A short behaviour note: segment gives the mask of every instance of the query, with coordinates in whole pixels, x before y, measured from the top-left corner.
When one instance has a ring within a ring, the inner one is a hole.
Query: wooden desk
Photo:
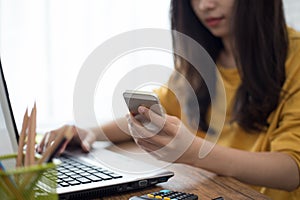
[[[159,184],[157,186],[137,191],[124,193],[104,198],[106,200],[124,199],[128,199],[133,196],[138,196],[159,190],[163,189],[167,189],[191,193],[197,194],[200,200],[210,200],[217,197],[222,196],[226,200],[232,199],[236,200],[243,199],[253,199],[257,200],[264,199],[271,199],[266,196],[254,190],[248,186],[232,178],[219,176],[215,174],[202,169],[197,168],[186,165],[180,164],[172,164],[167,167],[167,169],[175,173],[174,177],[170,178],[168,182]],[[141,150],[132,142],[128,143],[124,143],[117,146],[112,145],[107,148],[118,153],[120,149],[125,149],[129,152],[140,152]],[[132,154],[123,152],[121,153],[132,157]]]

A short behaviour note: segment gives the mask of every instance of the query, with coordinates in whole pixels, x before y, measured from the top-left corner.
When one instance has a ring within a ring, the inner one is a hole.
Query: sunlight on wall
[[[38,112],[38,126],[39,130],[51,129],[73,120],[73,112],[72,108],[74,84],[79,70],[87,56],[98,46],[108,39],[123,32],[141,28],[158,28],[169,29],[169,0],[108,0],[63,0],[28,0],[10,1],[0,0],[0,42],[1,58],[18,127],[20,127],[23,114],[27,106],[32,106],[33,102],[37,100]],[[111,119],[111,99],[114,86],[122,76],[135,67],[148,64],[160,64],[172,68],[172,55],[156,52],[138,52],[116,62],[113,73],[107,77],[102,89],[95,94],[95,111],[98,117],[104,121]],[[300,30],[300,0],[284,0],[288,24]]]
[[[119,0],[95,0],[91,1],[79,0],[52,1],[40,0],[28,0],[24,1],[0,1],[0,37],[1,57],[17,123],[19,127],[26,107],[31,106],[36,99],[38,110],[38,127],[42,130],[59,126],[67,121],[73,121],[73,112],[72,108],[74,84],[80,68],[87,56],[98,46],[108,39],[123,32],[141,28],[169,28],[169,1],[153,0],[131,0],[127,1]],[[111,97],[108,97],[104,103],[106,110],[101,111],[100,118],[107,119]],[[151,59],[171,65],[171,57],[161,57]],[[124,68],[135,64],[131,62],[138,59],[138,57],[124,64]],[[114,77],[109,85],[117,81]],[[148,63],[152,60],[143,60]]]

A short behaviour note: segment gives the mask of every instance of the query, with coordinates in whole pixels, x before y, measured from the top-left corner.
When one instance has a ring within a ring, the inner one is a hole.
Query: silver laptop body
[[[156,166],[113,152],[107,143],[103,142],[99,142],[88,155],[77,151],[66,152],[61,159],[63,162],[58,168],[58,181],[57,192],[60,199],[82,199],[97,198],[132,190],[143,188],[167,181],[174,173]],[[0,78],[0,83],[1,105],[0,114],[1,122],[0,126],[1,130],[0,135],[5,140],[0,140],[0,154],[5,154],[17,152],[17,144],[19,135],[17,129],[14,118],[7,88],[0,59],[0,69],[1,73]],[[68,172],[69,168],[71,170],[75,170],[75,172]]]

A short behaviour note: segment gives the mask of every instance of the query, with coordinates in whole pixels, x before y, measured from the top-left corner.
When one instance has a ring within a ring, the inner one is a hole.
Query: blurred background
[[[38,130],[42,132],[58,127],[65,123],[73,123],[73,97],[74,85],[79,71],[83,63],[90,53],[105,41],[124,32],[142,28],[155,28],[170,29],[169,18],[169,0],[80,0],[0,0],[0,51],[1,59],[17,124],[20,130],[23,115],[27,106],[31,108],[36,100],[38,109]],[[111,111],[113,87],[121,77],[134,68],[149,64],[157,64],[172,68],[172,54],[155,51],[142,51],[128,55],[114,63],[114,70],[108,74],[102,86],[101,93],[95,92],[95,113],[101,123],[112,119]],[[288,24],[300,31],[300,0],[283,0]]]

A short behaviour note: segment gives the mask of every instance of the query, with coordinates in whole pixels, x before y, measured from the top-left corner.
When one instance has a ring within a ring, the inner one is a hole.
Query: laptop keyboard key
[[[79,185],[80,183],[80,182],[76,180],[72,180],[74,181],[68,182],[68,183],[73,186],[74,185]]]
[[[92,175],[90,176],[86,177],[94,182],[101,181],[102,181],[102,179],[96,176]]]
[[[65,182],[70,182],[74,180],[76,180],[70,177],[67,178],[63,179]]]
[[[58,184],[61,185],[59,186],[65,187],[69,186],[69,183],[63,182]]]
[[[110,177],[111,175],[111,177],[116,179],[117,178],[121,178],[123,176],[113,173],[109,174]]]
[[[83,177],[81,174],[76,174],[72,176],[72,178],[77,179]]]
[[[91,175],[90,173],[86,172],[82,173],[79,174],[83,177],[85,177]]]
[[[104,180],[108,180],[113,178],[105,174],[101,173],[97,172],[99,173],[95,173],[94,175],[99,177]]]
[[[85,172],[86,171],[80,170],[76,170],[77,175],[78,174],[81,174]]]
[[[64,168],[60,169],[57,170],[61,173],[65,173],[69,172],[69,170]]]
[[[64,174],[72,177],[74,175],[76,175],[76,173],[71,171],[69,172],[67,172]]]
[[[95,173],[99,172],[98,171],[94,169],[87,171],[92,174]]]
[[[80,168],[85,171],[90,171],[91,169],[92,168],[85,166],[87,167]]]
[[[83,177],[75,179],[81,183],[89,183],[92,181],[86,178]]]

